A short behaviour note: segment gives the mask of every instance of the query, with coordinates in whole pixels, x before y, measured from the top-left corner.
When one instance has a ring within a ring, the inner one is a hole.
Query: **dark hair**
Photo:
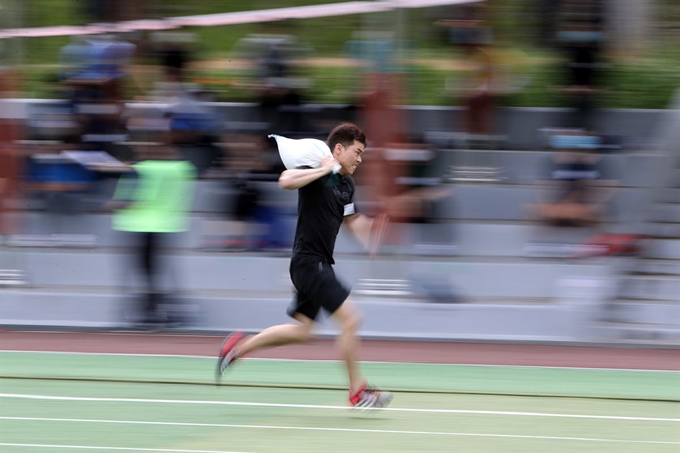
[[[357,126],[351,123],[344,123],[335,127],[328,136],[326,143],[332,151],[338,143],[342,144],[345,148],[351,146],[355,140],[366,146],[366,137],[364,132]]]

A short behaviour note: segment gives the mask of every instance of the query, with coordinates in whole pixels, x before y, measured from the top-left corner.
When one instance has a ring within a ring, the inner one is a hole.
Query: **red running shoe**
[[[358,392],[354,394],[350,394],[349,400],[351,405],[355,408],[362,409],[378,409],[386,407],[391,401],[394,395],[390,392],[384,391],[369,387],[365,383]]]
[[[237,331],[228,336],[223,342],[219,352],[218,361],[216,372],[216,377],[218,381],[229,366],[234,363],[237,359],[235,355],[235,347],[243,340],[245,336],[243,332],[239,332]]]

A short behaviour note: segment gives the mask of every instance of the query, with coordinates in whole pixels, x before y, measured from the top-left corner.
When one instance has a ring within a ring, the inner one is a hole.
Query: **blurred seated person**
[[[185,50],[178,48],[170,48],[164,52],[162,60],[164,80],[158,83],[151,99],[167,102],[168,106],[165,110],[164,116],[168,121],[169,135],[171,144],[177,146],[180,153],[183,157],[194,165],[199,175],[203,175],[206,170],[218,164],[220,157],[220,151],[216,144],[219,140],[222,124],[222,119],[218,113],[203,104],[206,94],[200,91],[197,86],[185,82],[185,70],[188,59],[188,55]]]
[[[541,219],[550,225],[579,227],[592,226],[597,224],[604,220],[605,212],[605,202],[611,193],[603,187],[613,183],[603,180],[604,170],[599,160],[599,156],[588,150],[572,149],[559,152],[550,159],[548,177],[549,201],[536,204],[530,207],[531,211]]]
[[[189,58],[188,52],[183,49],[170,47],[161,51],[160,57],[160,61],[162,73],[162,79],[155,83],[154,90],[151,94],[151,99],[156,101],[167,102],[176,102],[176,98],[181,98],[196,90],[195,84],[185,82],[185,73]]]
[[[135,45],[109,36],[93,36],[79,43],[73,43],[62,49],[62,56],[73,66],[65,74],[65,84],[70,92],[70,100],[79,128],[80,141],[88,144],[89,149],[106,151],[114,155],[114,143],[120,141],[124,130],[121,115],[124,104],[124,83],[127,73],[127,66],[136,49]]]
[[[220,117],[215,112],[205,111],[196,111],[168,112],[170,135],[170,140],[173,145],[177,146],[182,156],[196,167],[198,175],[203,176],[208,169],[221,166],[221,151],[218,144],[221,127]]]
[[[233,54],[235,58],[252,60],[254,71],[248,76],[248,84],[256,88],[260,111],[260,121],[270,123],[270,130],[281,132],[302,132],[306,130],[302,113],[302,108],[304,101],[304,90],[308,85],[308,80],[297,73],[297,62],[309,52],[308,46],[298,40],[294,35],[290,34],[289,24],[284,22],[275,24],[263,24],[263,34],[252,34],[240,40],[235,46]]]
[[[234,197],[230,198],[225,209],[227,215],[230,220],[227,224],[227,239],[224,244],[227,248],[236,250],[241,249],[254,249],[253,239],[258,235],[253,233],[257,210],[262,198],[260,189],[250,180],[251,173],[266,172],[267,164],[264,157],[265,149],[265,143],[262,137],[245,134],[233,134],[225,140],[226,152],[225,167],[228,172],[228,185],[234,193]]]
[[[97,188],[98,174],[94,171],[68,155],[69,151],[78,151],[80,145],[65,143],[45,145],[38,147],[34,145],[25,145],[23,151],[25,157],[22,162],[23,174],[27,195],[32,198],[43,200],[46,213],[50,215],[49,220],[50,234],[72,232],[73,219],[67,217],[81,213],[86,206],[88,197],[94,193]]]
[[[441,222],[435,213],[439,203],[453,193],[451,186],[442,184],[442,178],[437,176],[437,170],[434,164],[434,152],[417,144],[392,144],[386,149],[372,149],[365,156],[363,164],[374,171],[366,171],[364,175],[370,174],[370,178],[359,175],[356,183],[370,188],[366,193],[363,206],[371,212],[388,214],[393,226],[388,230],[385,244],[402,244],[405,238],[401,236],[404,230],[396,225],[401,224],[436,224]],[[446,243],[452,243],[453,237],[445,237]],[[421,231],[431,231],[429,228]],[[422,242],[419,238],[415,242]]]
[[[418,144],[412,143],[410,144],[391,145],[391,149],[384,151],[386,160],[392,171],[391,176],[394,187],[393,197],[388,205],[391,217],[404,219],[402,221],[413,223],[432,223],[434,219],[434,204],[452,194],[451,186],[444,186],[440,172],[435,165],[436,152]]]
[[[280,160],[276,148],[272,149],[265,135],[248,132],[234,132],[223,137],[224,157],[223,168],[209,173],[209,177],[221,177],[225,179],[226,194],[224,208],[225,219],[219,220],[205,220],[203,231],[203,242],[206,247],[225,248],[232,251],[282,248],[288,245],[284,231],[282,211],[287,207],[281,205],[280,200],[272,199],[272,194],[263,189],[263,183],[270,182],[275,186],[274,193],[279,192],[276,183],[280,174]]]

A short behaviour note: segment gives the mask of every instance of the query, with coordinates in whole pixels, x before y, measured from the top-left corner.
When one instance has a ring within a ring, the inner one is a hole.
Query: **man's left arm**
[[[371,218],[359,213],[345,217],[345,224],[348,229],[357,239],[372,257],[376,254],[380,245],[384,233],[387,226],[387,218],[384,214],[375,218]]]
[[[370,250],[371,240],[371,233],[374,219],[362,214],[358,213],[345,217],[344,222],[348,230],[353,234],[366,250]]]

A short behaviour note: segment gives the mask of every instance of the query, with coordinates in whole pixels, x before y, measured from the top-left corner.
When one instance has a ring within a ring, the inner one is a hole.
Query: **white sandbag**
[[[274,138],[277,142],[279,153],[284,165],[288,169],[293,169],[305,166],[313,168],[320,168],[322,159],[333,156],[325,142],[315,139],[290,139],[282,136],[271,134],[268,138]],[[333,167],[333,173],[338,173],[342,167],[338,164]]]

